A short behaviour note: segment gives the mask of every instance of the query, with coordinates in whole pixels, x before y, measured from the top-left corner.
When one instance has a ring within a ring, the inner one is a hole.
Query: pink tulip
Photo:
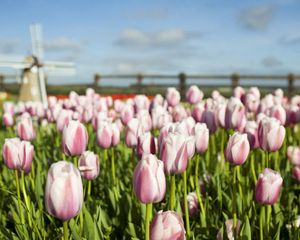
[[[194,85],[190,87],[186,93],[186,98],[189,103],[194,104],[199,103],[202,99],[204,94],[203,93],[197,86]]]
[[[300,109],[298,105],[290,105],[287,109],[286,114],[287,116],[286,123],[290,125],[293,125],[299,122],[300,120]]]
[[[245,105],[248,111],[248,112],[252,112],[256,113],[258,109],[260,101],[260,99],[255,96],[255,95],[251,93],[247,93],[245,99]]]
[[[142,124],[140,122],[137,118],[132,118],[128,124],[125,135],[125,142],[127,146],[131,148],[135,148],[137,146],[137,142],[138,136],[142,134],[144,131]]]
[[[202,120],[201,122],[205,123],[207,126],[210,132],[211,133],[215,133],[215,132],[217,129],[217,122],[214,111],[212,109],[209,109],[205,110],[202,114]]]
[[[164,163],[165,172],[173,174],[179,173],[183,173],[186,169],[188,164],[188,153],[186,137],[178,133],[174,133],[170,132],[162,143],[160,155],[162,160]]]
[[[258,136],[258,124],[254,121],[247,121],[244,131],[247,135],[247,136],[251,149],[255,149],[259,147],[260,146]]]
[[[195,141],[196,151],[201,154],[203,153],[207,150],[209,142],[209,131],[205,123],[197,123],[194,128],[195,136]]]
[[[293,165],[300,166],[300,148],[295,146],[289,146],[287,149],[287,155],[288,159]]]
[[[31,143],[27,141],[22,141],[18,138],[12,138],[8,139],[5,139],[5,142],[3,146],[3,151],[2,153],[4,162],[6,166],[10,169],[23,170],[26,174],[30,172],[31,171],[31,167],[34,154],[34,148],[32,144],[31,146]]]
[[[150,228],[150,239],[153,240],[184,240],[185,238],[185,233],[184,224],[182,218],[177,212],[170,211],[162,212],[164,211],[159,211],[155,216],[151,223]]]
[[[245,108],[241,101],[237,98],[231,97],[227,104],[225,116],[225,124],[226,128],[230,129],[238,130],[243,127],[244,127],[243,124],[245,124]]]
[[[12,127],[14,125],[14,121],[13,116],[9,113],[7,112],[3,114],[3,124],[7,127]]]
[[[8,102],[4,102],[3,107],[4,112],[7,113],[11,113],[9,114],[14,115],[15,111],[15,107],[13,102],[10,102],[6,101]]]
[[[122,108],[124,109],[121,112],[121,119],[123,124],[126,125],[128,124],[130,120],[134,117],[134,110],[132,106],[130,105],[124,105],[126,106]]]
[[[250,87],[248,91],[249,94],[253,94],[256,98],[256,99],[260,100],[260,95],[261,97],[260,90],[256,87]]]
[[[72,117],[72,111],[67,110],[63,109],[61,109],[57,117],[56,126],[58,131],[61,132],[62,132],[65,126],[66,125],[71,121]]]
[[[294,166],[292,173],[293,177],[299,182],[300,182],[300,167],[298,166]]]
[[[45,195],[45,203],[48,213],[61,220],[64,221],[71,219],[79,213],[82,206],[83,200],[83,189],[82,182],[79,170],[75,167],[72,163],[64,161],[60,161],[52,164],[48,172],[46,184]]]
[[[118,123],[113,123],[111,124],[112,132],[112,146],[117,146],[119,144],[120,140],[120,130],[117,124]]]
[[[136,115],[137,120],[138,119],[142,126],[144,131],[150,131],[152,128],[152,120],[150,115],[148,111],[144,110],[140,110]]]
[[[193,107],[192,112],[192,116],[195,120],[197,122],[201,122],[202,118],[202,114],[205,110],[204,105],[201,103],[199,103]]]
[[[285,128],[281,125],[280,125],[279,121],[273,118],[264,118],[259,122],[258,134],[260,145],[263,150],[271,152],[274,152],[280,149],[283,143],[283,142],[285,135]]]
[[[245,91],[242,87],[238,86],[233,90],[233,97],[237,98],[243,102],[245,97]]]
[[[222,229],[219,230],[216,239],[219,240],[227,239],[230,240],[235,240],[234,228],[233,222],[234,224],[233,219],[229,219],[225,221],[226,233],[227,238],[226,236],[224,239]],[[241,221],[238,219],[237,218],[236,227],[236,235],[238,235],[239,234],[241,225]]]
[[[188,192],[187,199],[189,215],[190,217],[194,217],[196,216],[198,212],[198,208],[199,204],[198,199],[196,193],[197,192],[190,192],[189,194]],[[181,205],[183,205],[182,209],[183,207],[183,213],[184,211],[184,204]]]
[[[278,172],[271,170],[273,169],[266,168],[259,176],[258,180],[256,184],[255,195],[256,201],[261,204],[269,204],[271,205],[275,203],[278,199],[280,193],[281,187],[283,180],[281,176]]]
[[[276,119],[280,122],[281,125],[284,125],[286,121],[286,112],[284,108],[280,105],[273,105],[269,110],[268,108],[269,112],[268,110],[268,116],[271,117],[275,118]]]
[[[234,165],[242,165],[246,160],[248,156],[250,149],[250,147],[249,142],[247,138],[247,134],[241,134],[237,132],[236,132],[229,138],[225,152],[225,159],[229,162]]]
[[[171,115],[167,112],[163,114],[158,117],[157,124],[157,128],[160,129],[170,123],[172,123],[172,115]]]
[[[88,143],[88,134],[86,129],[84,125],[78,121],[72,120],[64,127],[64,128],[62,136],[62,147],[65,154],[69,156],[80,155],[85,151]]]
[[[171,87],[167,89],[166,98],[167,101],[169,106],[174,107],[178,104],[179,104],[180,100],[180,94],[176,89],[176,88]]]
[[[225,128],[225,118],[227,103],[225,102],[221,102],[223,103],[219,103],[216,107],[215,111],[215,115],[217,124],[217,126],[224,128]]]
[[[94,153],[90,151],[83,152],[79,159],[78,164],[80,172],[82,177],[88,180],[92,180],[96,178],[99,174],[99,156]]]
[[[113,133],[111,124],[109,122],[103,121],[100,125],[97,131],[97,142],[100,147],[106,149],[111,147],[112,143],[112,141]]]
[[[163,167],[163,162],[157,159],[156,155],[148,154],[144,154],[142,158],[138,163],[134,170],[133,183],[134,190],[137,197],[141,202],[146,204],[159,202],[163,200],[165,196],[166,188],[166,181],[164,172]]]
[[[137,95],[134,97],[134,101],[135,111],[138,112],[142,110],[146,110],[147,111],[149,110],[150,102],[147,96],[143,95]]]
[[[19,138],[23,140],[30,141],[34,139],[35,139],[36,135],[35,130],[33,126],[32,119],[29,117],[21,117],[21,118],[17,125],[17,134]]]
[[[137,147],[137,151],[136,151],[139,157],[140,157],[144,154],[155,154],[156,152],[156,146],[155,139],[151,134],[150,132],[145,132],[147,133],[144,133],[138,137]]]

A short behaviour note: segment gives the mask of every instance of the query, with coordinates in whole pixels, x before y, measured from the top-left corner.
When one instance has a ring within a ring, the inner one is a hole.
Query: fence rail
[[[295,89],[295,81],[300,79],[300,75],[296,75],[291,73],[287,75],[254,75],[234,73],[230,75],[220,74],[222,75],[211,75],[191,74],[179,73],[178,75],[150,74],[125,74],[121,75],[115,74],[104,74],[102,75],[98,73],[94,75],[94,85],[99,86],[102,79],[136,79],[136,84],[137,82],[138,89],[141,89],[142,83],[145,78],[150,79],[158,79],[162,80],[169,79],[178,79],[178,87],[182,94],[186,89],[188,79],[199,80],[208,80],[212,79],[217,80],[231,79],[231,87],[232,89],[241,84],[242,79],[259,81],[264,80],[287,81],[287,89],[289,94],[292,94]],[[214,84],[206,83],[205,82],[205,86],[215,86]]]

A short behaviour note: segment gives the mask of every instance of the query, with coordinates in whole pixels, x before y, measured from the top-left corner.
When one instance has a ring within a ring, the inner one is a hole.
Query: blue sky
[[[216,74],[231,73],[235,71],[243,73],[276,73],[285,74],[289,72],[300,73],[300,1],[292,0],[252,1],[238,1],[234,0],[220,1],[209,0],[205,1],[196,0],[152,1],[131,0],[127,1],[116,0],[106,1],[65,1],[25,0],[21,1],[1,0],[0,7],[0,58],[4,59],[9,55],[21,56],[31,53],[29,25],[36,22],[41,23],[43,27],[45,60],[74,61],[77,67],[77,75],[71,80],[87,82],[92,80],[94,72],[107,73],[177,73],[183,71],[189,73],[212,73]],[[50,81],[55,83],[58,78],[51,77]]]

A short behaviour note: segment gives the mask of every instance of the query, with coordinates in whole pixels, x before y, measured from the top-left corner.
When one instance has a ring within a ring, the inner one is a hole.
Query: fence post
[[[293,92],[294,88],[295,75],[291,73],[290,74],[289,73],[287,77],[288,81],[288,95],[291,96]]]
[[[137,77],[137,89],[138,93],[141,93],[142,87],[143,75],[142,74],[138,74]]]
[[[238,73],[233,73],[231,77],[231,87],[233,92],[234,88],[238,86],[239,85],[240,77]]]
[[[186,88],[186,80],[187,78],[185,73],[181,73],[178,75],[179,81],[179,89],[181,96],[184,96]]]
[[[2,75],[0,75],[0,88],[3,89],[4,89],[4,76]]]
[[[94,76],[94,87],[98,87],[100,84],[101,77],[100,74],[96,73]]]

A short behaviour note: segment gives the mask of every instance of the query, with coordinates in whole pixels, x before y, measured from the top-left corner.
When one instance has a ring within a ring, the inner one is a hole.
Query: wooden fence
[[[230,87],[233,89],[237,86],[241,85],[241,79],[249,80],[253,80],[258,82],[258,86],[260,85],[258,81],[267,81],[272,80],[279,83],[279,82],[286,81],[287,83],[287,90],[289,94],[292,94],[296,88],[295,83],[296,80],[300,80],[300,75],[296,75],[291,73],[287,75],[251,75],[234,73],[230,75],[211,75],[191,74],[179,73],[178,75],[148,74],[138,74],[134,75],[130,74],[126,75],[126,74],[121,75],[113,74],[104,74],[102,75],[98,73],[94,75],[94,84],[96,87],[99,86],[102,79],[108,80],[119,79],[127,79],[136,80],[136,82],[138,89],[142,87],[142,83],[145,78],[150,79],[164,80],[169,79],[178,79],[178,88],[182,94],[186,89],[188,80],[221,80],[230,79],[231,84],[225,86]],[[209,81],[204,84],[205,87],[209,87],[216,86],[216,84]],[[278,84],[272,87],[282,86]]]

